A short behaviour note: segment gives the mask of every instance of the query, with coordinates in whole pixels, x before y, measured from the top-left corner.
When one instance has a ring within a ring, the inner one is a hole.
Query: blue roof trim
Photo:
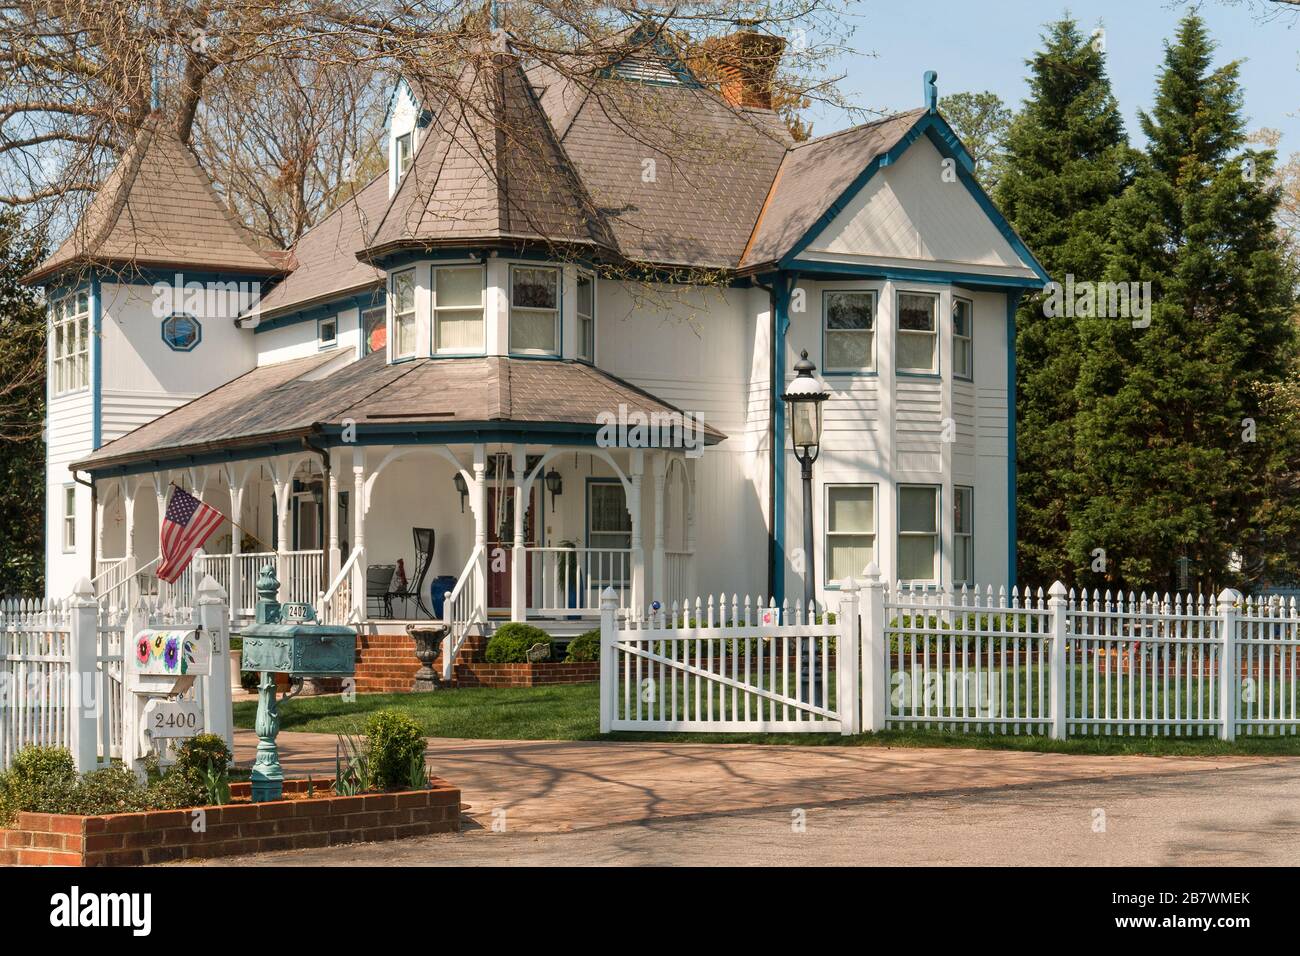
[[[927,136],[943,156],[956,160],[958,176],[984,213],[1008,242],[1027,267],[1034,271],[1040,281],[1031,287],[1038,288],[1050,281],[1049,275],[973,177],[973,159],[961,143],[957,135],[938,112],[922,114],[892,148],[874,159],[834,201],[809,229],[780,260],[780,267],[793,267],[797,258],[836,218],[879,170],[896,162],[910,146],[923,135]],[[807,264],[799,261],[798,268],[805,268]]]
[[[1017,582],[1017,476],[1016,393],[1017,366],[1016,359],[1016,316],[1020,298],[1018,293],[1008,293],[1006,298],[1007,374],[1007,484],[1008,506],[1007,516],[1008,538],[1008,555],[1007,588],[1015,587]]]
[[[92,449],[98,449],[102,443],[102,366],[103,362],[102,307],[102,293],[97,272],[92,272],[90,279],[91,341],[93,352],[91,372],[92,410]]]
[[[385,301],[385,285],[377,282],[369,291],[353,292],[321,303],[306,309],[282,313],[262,321],[251,330],[256,334],[266,332],[309,321],[315,321],[335,315],[342,311],[356,308],[362,311]]]
[[[810,260],[794,260],[788,264],[803,274],[817,275],[829,278],[857,278],[888,279],[917,282],[929,282],[987,290],[994,289],[1017,289],[1040,290],[1044,283],[1036,278],[916,268],[878,266],[866,264],[833,263]]]

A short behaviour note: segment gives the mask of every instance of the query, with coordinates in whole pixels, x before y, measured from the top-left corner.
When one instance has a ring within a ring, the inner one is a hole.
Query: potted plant
[[[232,635],[230,639],[230,685],[233,693],[243,693],[242,676],[242,637]]]

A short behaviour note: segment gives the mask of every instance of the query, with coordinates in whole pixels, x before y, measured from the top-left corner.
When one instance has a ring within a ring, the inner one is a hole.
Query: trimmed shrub
[[[565,662],[589,662],[599,660],[600,652],[600,629],[593,629],[579,635],[569,642]]]
[[[410,717],[397,711],[380,710],[367,719],[364,730],[367,738],[367,753],[372,785],[381,790],[406,789],[411,778],[413,762],[422,761],[426,750],[426,742],[420,725]]]
[[[14,755],[9,773],[15,781],[24,784],[44,784],[74,782],[77,777],[74,760],[67,748],[48,746],[27,746]]]
[[[538,627],[520,622],[512,622],[502,626],[491,636],[485,651],[485,660],[490,663],[527,663],[527,650],[539,643],[553,648],[550,636]]]

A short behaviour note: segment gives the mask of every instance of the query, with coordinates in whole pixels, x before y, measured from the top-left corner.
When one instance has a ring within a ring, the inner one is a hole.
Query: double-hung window
[[[337,344],[337,337],[338,325],[336,316],[333,316],[320,320],[318,327],[318,346],[323,349],[332,347]]]
[[[399,182],[409,169],[412,161],[413,151],[413,133],[408,132],[396,138],[396,159],[397,178]]]
[[[954,486],[954,584],[974,585],[974,544],[973,540],[974,488],[967,486]]]
[[[953,298],[952,315],[953,373],[955,377],[970,380],[973,374],[973,303],[965,299]]]
[[[876,296],[874,292],[839,292],[824,293],[824,371],[829,372],[875,371],[875,312]]]
[[[510,272],[509,348],[512,353],[554,355],[559,354],[560,269],[550,267],[512,266]]]
[[[875,558],[875,485],[827,485],[825,489],[826,531],[825,581],[829,584],[837,584],[852,576],[860,577],[863,571]]]
[[[907,582],[937,583],[940,548],[938,500],[939,502],[939,486],[921,485],[899,485],[898,490],[898,580]]]
[[[51,318],[52,394],[59,395],[85,388],[89,383],[89,295],[84,291],[71,294],[55,302],[52,307]]]
[[[484,348],[484,270],[478,265],[465,267],[434,267],[434,333],[435,351],[450,353],[481,353]]]
[[[392,353],[395,358],[414,356],[416,349],[415,274],[414,268],[393,274],[391,300],[392,304],[394,336]]]
[[[896,367],[899,372],[934,373],[938,371],[937,356],[937,324],[939,299],[937,295],[926,293],[899,292],[897,299],[897,320]]]
[[[586,567],[583,572],[591,584],[598,587],[625,585],[630,579],[630,554],[632,526],[623,485],[618,481],[594,481],[588,484],[588,545],[591,550],[585,558]]]
[[[577,357],[589,362],[595,362],[595,276],[579,272],[577,279],[577,298],[576,307],[578,326],[578,340]]]
[[[64,485],[63,490],[62,515],[62,548],[64,552],[73,552],[76,548],[76,492],[75,485]]]

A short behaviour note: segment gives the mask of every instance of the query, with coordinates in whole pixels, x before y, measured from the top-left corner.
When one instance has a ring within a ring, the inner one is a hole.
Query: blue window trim
[[[88,346],[91,350],[92,435],[92,449],[98,449],[102,444],[102,379],[103,343],[102,328],[102,290],[98,273],[92,272],[90,279],[90,318],[91,340]]]
[[[487,273],[486,262],[471,262],[442,264],[435,262],[430,265],[429,284],[429,335],[431,358],[452,358],[481,357],[487,354],[486,331],[488,319],[487,304]],[[438,350],[437,343],[436,273],[440,269],[453,269],[456,268],[479,268],[481,277],[482,329],[483,348],[479,351],[463,352],[442,352]]]
[[[163,341],[172,351],[182,353],[193,353],[201,343],[203,335],[202,324],[197,317],[188,312],[174,311],[160,321],[160,333]],[[187,347],[181,347],[174,344],[168,338],[166,329],[168,322],[177,317],[184,317],[192,321],[197,331],[197,335],[193,343]]]
[[[830,539],[829,524],[829,504],[830,498],[829,489],[841,487],[858,488],[868,487],[872,489],[873,531],[873,561],[878,564],[880,558],[879,545],[880,541],[879,530],[879,482],[835,481],[822,483],[822,536],[823,548],[822,563],[823,589],[829,591],[839,591],[842,587],[829,578],[830,557],[829,552]]]
[[[965,302],[969,308],[969,313],[970,373],[966,375],[958,374],[956,367],[956,362],[954,357],[954,364],[953,379],[970,382],[974,382],[974,357],[975,305],[974,300],[967,297],[954,294],[950,297],[954,305],[958,302]],[[950,325],[950,336],[954,343],[957,337],[951,313],[949,317]]]
[[[548,263],[518,262],[505,259],[507,266],[506,289],[507,321],[506,338],[504,354],[514,358],[555,360],[564,358],[564,271],[561,266]],[[513,317],[513,272],[517,268],[550,269],[558,273],[557,288],[556,332],[557,349],[553,352],[547,351],[517,352],[510,346],[510,333]]]
[[[769,366],[772,392],[770,397],[772,432],[770,438],[772,461],[772,485],[769,563],[772,597],[778,607],[784,602],[786,569],[785,493],[786,489],[785,404],[781,397],[784,391],[786,342],[790,323],[789,304],[796,276],[779,272],[772,280],[774,307],[772,311],[773,330]]]
[[[339,343],[340,333],[341,332],[338,312],[334,314],[323,316],[316,320],[317,332],[317,341],[318,351],[330,350],[336,348]],[[332,320],[335,328],[334,338],[326,343],[321,334],[321,325]]]
[[[894,292],[894,314],[893,321],[894,353],[893,357],[895,378],[942,379],[941,351],[940,344],[942,295],[939,291],[917,290],[895,287]],[[934,338],[935,366],[933,370],[905,370],[900,368],[897,351],[900,317],[899,297],[904,294],[932,297],[935,301],[935,309],[934,313],[935,325]]]
[[[91,391],[94,416],[93,448],[99,447],[99,406],[101,395],[99,383],[100,339],[101,318],[99,314],[99,286],[97,274],[92,273],[86,281],[73,285],[59,287],[46,293],[46,314],[47,332],[54,322],[54,307],[70,296],[86,292],[88,301],[89,319],[88,323],[90,340],[87,344],[88,356],[88,380],[87,385],[53,394],[53,370],[52,333],[48,334],[51,342],[46,346],[46,400],[47,408],[51,400],[76,394],[87,390]]]
[[[822,364],[821,374],[825,377],[878,377],[879,304],[880,294],[883,289],[875,287],[858,289],[832,288],[823,289],[821,299],[821,351],[820,355]],[[826,356],[827,311],[826,299],[829,294],[870,294],[872,301],[872,367],[868,369],[840,369],[832,370],[828,368]]]
[[[943,487],[943,483],[909,482],[895,482],[895,535],[894,576],[899,586],[934,589],[942,588],[943,563]],[[935,559],[936,578],[932,580],[906,579],[901,578],[901,550],[899,546],[902,534],[901,525],[901,491],[905,488],[921,488],[934,489],[936,493],[936,511],[935,515],[937,548]]]

